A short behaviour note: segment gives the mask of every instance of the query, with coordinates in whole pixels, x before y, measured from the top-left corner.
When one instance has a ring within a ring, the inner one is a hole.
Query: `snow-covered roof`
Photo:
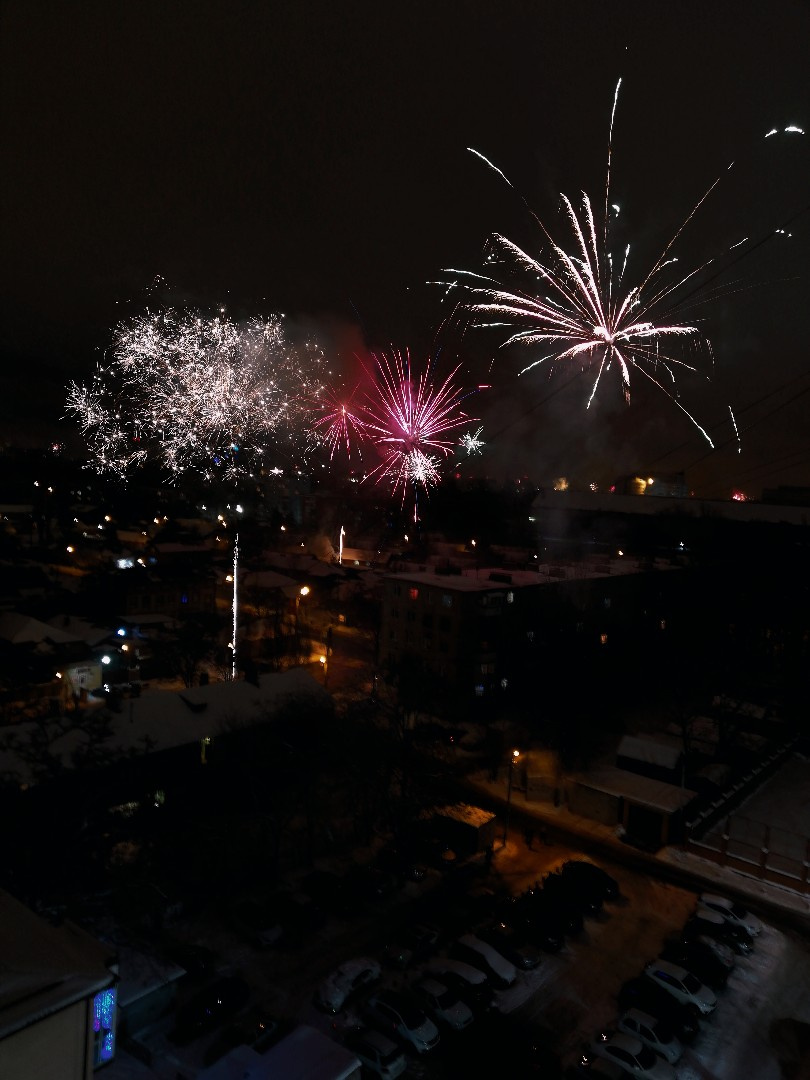
[[[495,814],[477,807],[467,804],[454,804],[435,809],[435,815],[448,818],[475,827],[480,828],[495,819]]]
[[[0,889],[0,1039],[75,1002],[87,997],[112,984],[115,978],[107,963],[109,949],[68,921],[55,928],[8,894]]]
[[[58,644],[67,644],[83,641],[78,635],[60,629],[31,617],[13,612],[0,613],[0,638],[12,644],[39,644],[47,642]]]
[[[653,765],[668,769],[676,768],[682,753],[682,748],[678,740],[663,736],[657,738],[625,735],[620,741],[617,751],[617,757]]]
[[[294,669],[286,672],[259,676],[259,685],[244,681],[214,683],[180,691],[153,690],[122,702],[120,712],[110,714],[110,735],[103,740],[103,749],[114,756],[135,753],[157,752],[193,743],[222,734],[232,726],[249,726],[262,723],[287,703],[307,701],[324,706],[331,703],[331,697],[319,682],[303,669]],[[98,743],[98,735],[87,730],[70,715],[53,720],[49,750],[67,768],[72,767],[74,755]],[[41,724],[21,723],[15,725],[9,736],[9,747],[0,750],[0,774],[9,774],[20,782],[34,783],[36,778],[24,756],[13,748],[41,730]]]
[[[581,786],[625,798],[634,803],[646,806],[667,813],[671,813],[685,806],[696,797],[696,792],[613,767],[608,766],[600,769],[595,769],[574,777]]]

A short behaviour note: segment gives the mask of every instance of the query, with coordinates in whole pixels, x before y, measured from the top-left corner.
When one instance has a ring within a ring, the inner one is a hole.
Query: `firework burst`
[[[558,243],[541,219],[532,212],[546,244],[546,253],[536,259],[500,233],[492,236],[486,263],[506,265],[511,274],[508,285],[494,275],[448,270],[455,278],[445,284],[465,290],[470,298],[463,304],[477,326],[504,326],[513,330],[501,345],[539,346],[540,355],[521,370],[521,375],[549,361],[575,365],[594,374],[586,406],[592,403],[604,374],[616,371],[625,402],[630,402],[631,372],[638,373],[665,392],[713,447],[709,434],[676,398],[675,379],[678,370],[696,371],[699,358],[712,355],[710,343],[694,323],[681,321],[676,314],[698,288],[701,273],[717,260],[710,257],[684,273],[672,270],[678,259],[669,255],[676,241],[720,181],[720,177],[712,183],[637,284],[626,285],[624,280],[630,257],[630,244],[616,259],[610,249],[610,228],[620,209],[609,200],[613,129],[620,82],[616,89],[610,123],[604,205],[597,213],[589,196],[583,193],[579,208],[565,195],[560,195],[570,240]],[[470,150],[512,187],[502,171],[476,150]],[[801,128],[790,126],[784,132],[803,134]],[[686,297],[683,289],[689,282],[694,286]]]
[[[65,407],[76,417],[97,466],[122,477],[147,460],[156,459],[174,478],[192,469],[207,479],[218,476],[232,481],[251,474],[269,448],[303,453],[310,439],[304,397],[319,392],[322,355],[316,344],[292,345],[285,334],[282,317],[274,316],[237,323],[221,313],[213,317],[171,309],[149,312],[118,325],[108,358],[98,367],[88,385],[70,383]]]
[[[373,375],[374,393],[368,395],[363,410],[365,431],[383,455],[383,462],[370,475],[391,480],[395,491],[401,487],[404,495],[408,484],[425,488],[435,485],[440,479],[439,467],[441,460],[449,455],[454,444],[449,434],[469,421],[460,406],[463,394],[453,383],[457,368],[439,385],[433,383],[427,371],[414,378],[409,354],[396,352],[390,357],[384,354],[374,355],[375,369]]]

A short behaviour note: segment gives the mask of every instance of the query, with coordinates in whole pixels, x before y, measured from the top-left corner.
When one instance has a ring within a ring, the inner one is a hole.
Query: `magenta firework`
[[[352,447],[370,441],[382,456],[382,462],[368,474],[369,478],[390,482],[394,491],[401,491],[404,499],[407,488],[428,488],[440,482],[440,464],[459,442],[453,435],[471,419],[460,407],[465,394],[453,383],[457,368],[442,382],[434,379],[429,368],[418,374],[414,371],[409,352],[400,352],[372,354],[373,366],[365,368],[370,384],[360,404],[353,406],[330,394],[327,412],[314,424],[332,453],[342,444],[351,455]]]

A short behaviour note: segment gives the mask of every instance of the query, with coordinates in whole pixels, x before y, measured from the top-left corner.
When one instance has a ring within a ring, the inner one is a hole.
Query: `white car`
[[[715,894],[703,893],[698,897],[698,903],[723,917],[727,922],[740,927],[752,936],[758,936],[762,930],[762,922],[742,905]]]
[[[676,1080],[676,1073],[674,1068],[669,1062],[665,1061],[637,1038],[620,1032],[605,1031],[592,1041],[590,1048],[583,1057],[583,1064],[588,1065],[592,1054],[620,1066],[629,1076],[645,1078],[649,1080]]]
[[[618,1021],[617,1025],[618,1029],[626,1034],[634,1036],[662,1057],[671,1064],[675,1064],[682,1056],[683,1048],[680,1041],[663,1021],[636,1008],[627,1011]]]
[[[692,974],[682,967],[662,959],[658,959],[646,965],[645,974],[654,982],[665,989],[681,1003],[694,1006],[703,1014],[711,1013],[716,1008],[717,998],[713,991],[704,985]]]
[[[469,1026],[473,1020],[473,1014],[469,1006],[459,999],[455,993],[436,979],[425,977],[413,987],[413,991],[422,1006],[435,1020],[439,1020],[454,1030],[459,1031]]]
[[[377,961],[367,958],[359,958],[346,962],[328,976],[319,986],[315,995],[315,1004],[327,1012],[338,1013],[354,993],[377,982],[381,976],[381,967]]]
[[[369,999],[365,1012],[366,1018],[374,1025],[390,1032],[409,1044],[418,1054],[424,1054],[434,1049],[440,1043],[440,1033],[430,1018],[419,1008],[415,1006],[402,994],[389,990],[381,990]]]

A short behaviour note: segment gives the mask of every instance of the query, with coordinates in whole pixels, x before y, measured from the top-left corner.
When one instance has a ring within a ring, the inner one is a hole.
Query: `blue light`
[[[113,1058],[115,1051],[115,1017],[117,1002],[117,992],[115,988],[108,988],[95,995],[93,999],[93,1027],[98,1036],[96,1043],[97,1064],[109,1061]]]
[[[122,627],[118,628],[116,632],[118,637],[125,637],[126,635],[126,629]]]

